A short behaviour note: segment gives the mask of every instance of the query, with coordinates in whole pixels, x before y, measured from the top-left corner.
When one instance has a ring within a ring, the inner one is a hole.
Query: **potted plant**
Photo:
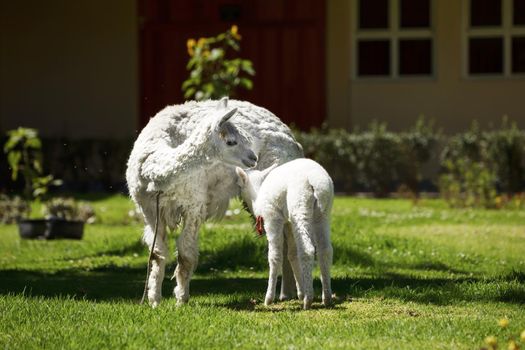
[[[43,208],[46,218],[40,219],[30,219],[31,209],[31,201],[41,201],[46,195],[50,186],[60,185],[63,181],[56,179],[51,175],[43,175],[41,142],[35,129],[19,128],[8,132],[8,139],[4,146],[4,151],[7,155],[8,162],[11,172],[12,181],[16,181],[19,175],[23,177],[24,185],[23,197],[26,205],[22,206],[23,210],[18,216],[19,233],[22,238],[36,238],[43,239],[66,238],[81,239],[83,234],[83,228],[85,220],[94,218],[94,212],[85,205],[80,206],[71,199],[54,199],[43,203]],[[10,209],[13,205],[6,204]],[[4,203],[8,202],[4,197]]]
[[[95,219],[95,214],[93,208],[89,205],[85,203],[78,203],[72,198],[52,198],[44,204],[43,208],[46,224],[46,230],[43,236],[47,239],[63,238],[80,239],[82,238],[83,234],[84,223],[92,223]]]

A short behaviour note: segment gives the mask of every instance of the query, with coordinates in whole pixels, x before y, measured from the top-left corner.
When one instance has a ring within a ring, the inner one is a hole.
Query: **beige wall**
[[[44,136],[63,136],[76,138],[93,137],[101,138],[110,137],[124,138],[133,135],[138,124],[138,37],[136,0],[78,0],[72,1],[54,0],[44,1],[32,0],[26,1],[0,1],[0,132],[20,126],[34,127],[39,129]]]
[[[351,80],[351,9],[350,0],[329,0],[327,4],[327,101],[328,121],[330,125],[341,127],[365,126],[373,120],[386,121],[392,129],[397,130],[412,126],[418,115],[423,114],[435,120],[436,124],[448,132],[454,132],[466,129],[474,118],[486,127],[490,123],[498,125],[503,115],[507,115],[521,126],[525,128],[525,78],[506,79],[502,78],[470,79],[462,76],[461,0],[434,0],[435,38],[435,63],[436,71],[435,78],[424,81],[409,81],[401,79],[388,81]]]

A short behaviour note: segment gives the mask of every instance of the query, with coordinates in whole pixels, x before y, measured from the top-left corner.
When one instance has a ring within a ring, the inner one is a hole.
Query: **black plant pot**
[[[83,221],[73,221],[61,219],[36,219],[34,220],[22,220],[18,222],[20,236],[24,239],[82,239],[83,235],[84,223]]]

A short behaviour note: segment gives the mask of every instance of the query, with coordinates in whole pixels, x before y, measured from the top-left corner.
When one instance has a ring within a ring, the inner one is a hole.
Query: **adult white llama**
[[[282,163],[302,156],[302,148],[294,139],[288,127],[269,111],[247,102],[225,99],[219,101],[191,101],[181,105],[168,106],[151,119],[136,140],[128,162],[126,177],[131,197],[144,217],[145,225],[143,240],[151,248],[153,244],[156,213],[156,193],[161,190],[159,205],[158,237],[155,244],[150,276],[148,282],[148,300],[154,308],[160,301],[166,262],[169,254],[166,241],[166,225],[174,230],[181,221],[183,226],[177,244],[177,267],[175,273],[177,285],[174,291],[178,303],[186,303],[189,298],[189,281],[198,263],[198,234],[200,226],[207,218],[223,216],[231,198],[240,195],[234,166],[251,167],[257,162],[257,168],[265,168],[274,163]],[[294,292],[293,277],[290,266],[287,262],[283,267],[283,283],[280,298],[293,297]]]

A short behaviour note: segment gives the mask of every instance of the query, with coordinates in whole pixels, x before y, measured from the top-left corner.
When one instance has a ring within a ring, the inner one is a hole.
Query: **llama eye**
[[[229,146],[233,146],[237,145],[237,142],[233,140],[229,140],[225,143]]]

